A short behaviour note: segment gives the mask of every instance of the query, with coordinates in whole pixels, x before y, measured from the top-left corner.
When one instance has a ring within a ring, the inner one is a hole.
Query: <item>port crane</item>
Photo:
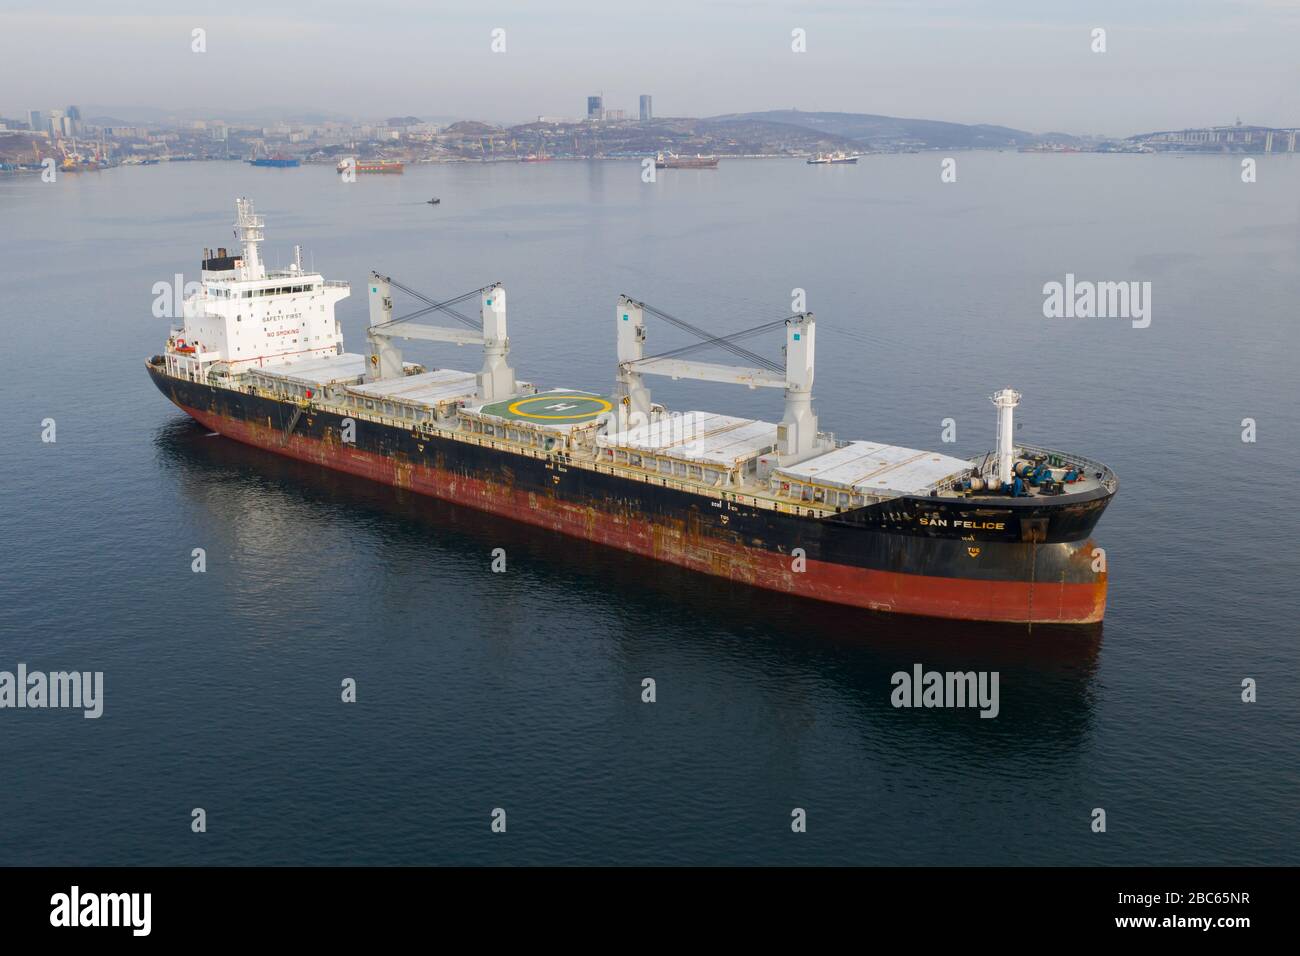
[[[370,327],[367,331],[370,353],[366,382],[398,378],[405,374],[401,351],[393,341],[400,338],[483,346],[484,362],[476,380],[477,396],[485,403],[503,400],[517,393],[518,386],[513,369],[508,365],[509,344],[506,319],[506,293],[502,283],[496,282],[444,301],[437,301],[390,277],[371,271],[369,286]],[[394,287],[424,303],[423,307],[398,318],[393,317],[392,291]],[[416,320],[435,312],[449,315],[466,328],[443,327]],[[481,317],[477,321],[454,307],[478,297]]]
[[[783,420],[778,426],[778,452],[783,464],[797,462],[830,448],[818,432],[818,422],[811,405],[814,371],[815,319],[811,312],[801,312],[719,337],[645,303],[620,295],[615,314],[618,331],[618,371],[616,389],[620,430],[650,421],[653,408],[643,376],[653,375],[758,387],[783,388],[786,397]],[[645,316],[646,312],[698,337],[703,341],[651,356],[644,355],[646,339]],[[740,340],[785,326],[786,334],[784,367],[736,344]],[[751,364],[736,366],[688,360],[682,357],[705,347],[719,347]]]

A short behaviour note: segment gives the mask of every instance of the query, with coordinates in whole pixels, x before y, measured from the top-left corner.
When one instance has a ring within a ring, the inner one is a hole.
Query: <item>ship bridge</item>
[[[233,376],[251,371],[334,357],[342,352],[342,330],[334,315],[335,305],[351,293],[347,282],[328,280],[303,268],[301,248],[295,246],[293,262],[284,270],[267,270],[258,249],[263,240],[263,218],[255,214],[251,200],[238,198],[236,228],[242,243],[242,252],[236,255],[223,248],[204,250],[198,291],[183,300],[183,327],[172,330],[164,358],[169,375],[203,382],[211,371]]]

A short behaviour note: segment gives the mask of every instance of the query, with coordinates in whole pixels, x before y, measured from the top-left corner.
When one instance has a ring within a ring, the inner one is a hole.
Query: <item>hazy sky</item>
[[[586,94],[604,91],[607,107],[635,111],[638,93],[652,93],[656,115],[698,115],[792,107],[1000,124],[1036,131],[1121,134],[1164,128],[1243,122],[1283,126],[1300,124],[1300,0],[807,0],[798,3],[755,0],[538,0],[534,2],[377,0],[218,0],[192,4],[182,0],[0,0],[0,114],[21,117],[26,109],[80,104],[175,109],[313,108],[369,118],[403,114],[472,117],[501,122],[583,114]],[[1090,51],[1092,28],[1107,29],[1107,53]],[[191,30],[207,31],[207,53],[191,53]],[[807,53],[791,53],[791,30],[807,31]],[[506,53],[490,52],[492,29],[506,30]]]

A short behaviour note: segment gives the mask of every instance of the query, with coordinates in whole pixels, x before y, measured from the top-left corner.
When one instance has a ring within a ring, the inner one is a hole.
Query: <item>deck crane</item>
[[[439,302],[387,276],[372,271],[369,286],[370,326],[367,333],[370,347],[370,357],[366,382],[398,378],[405,374],[401,352],[393,340],[400,338],[484,346],[484,364],[477,376],[476,396],[486,403],[503,400],[517,393],[518,388],[513,369],[508,365],[509,343],[506,320],[506,295],[504,287],[497,282],[447,300]],[[392,287],[398,289],[425,303],[424,307],[402,317],[393,318]],[[415,320],[433,312],[441,312],[456,318],[466,329],[441,327]],[[453,307],[476,297],[480,300],[480,319],[474,320]]]
[[[814,374],[815,321],[812,313],[802,312],[719,337],[644,303],[621,294],[615,311],[618,328],[618,373],[616,387],[620,431],[651,420],[650,390],[643,382],[644,375],[661,375],[676,379],[684,378],[757,387],[783,388],[786,397],[783,421],[778,426],[778,452],[782,464],[795,463],[834,447],[818,433],[818,422],[811,405]],[[644,355],[646,334],[644,318],[647,312],[701,338],[701,342],[648,357]],[[785,367],[736,344],[738,340],[783,326],[786,330]],[[685,360],[682,356],[706,347],[721,347],[751,365],[736,366]]]

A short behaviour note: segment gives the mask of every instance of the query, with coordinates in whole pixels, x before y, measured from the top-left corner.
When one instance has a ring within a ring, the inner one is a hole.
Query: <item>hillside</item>
[[[970,125],[931,120],[891,117],[878,115],[835,112],[808,112],[797,109],[721,115],[709,118],[706,122],[720,124],[742,124],[753,123],[776,124],[808,130],[870,148],[896,148],[900,146],[914,146],[918,148],[970,148],[1015,147],[1035,142],[1038,138],[1031,133],[1006,127],[986,124]]]

